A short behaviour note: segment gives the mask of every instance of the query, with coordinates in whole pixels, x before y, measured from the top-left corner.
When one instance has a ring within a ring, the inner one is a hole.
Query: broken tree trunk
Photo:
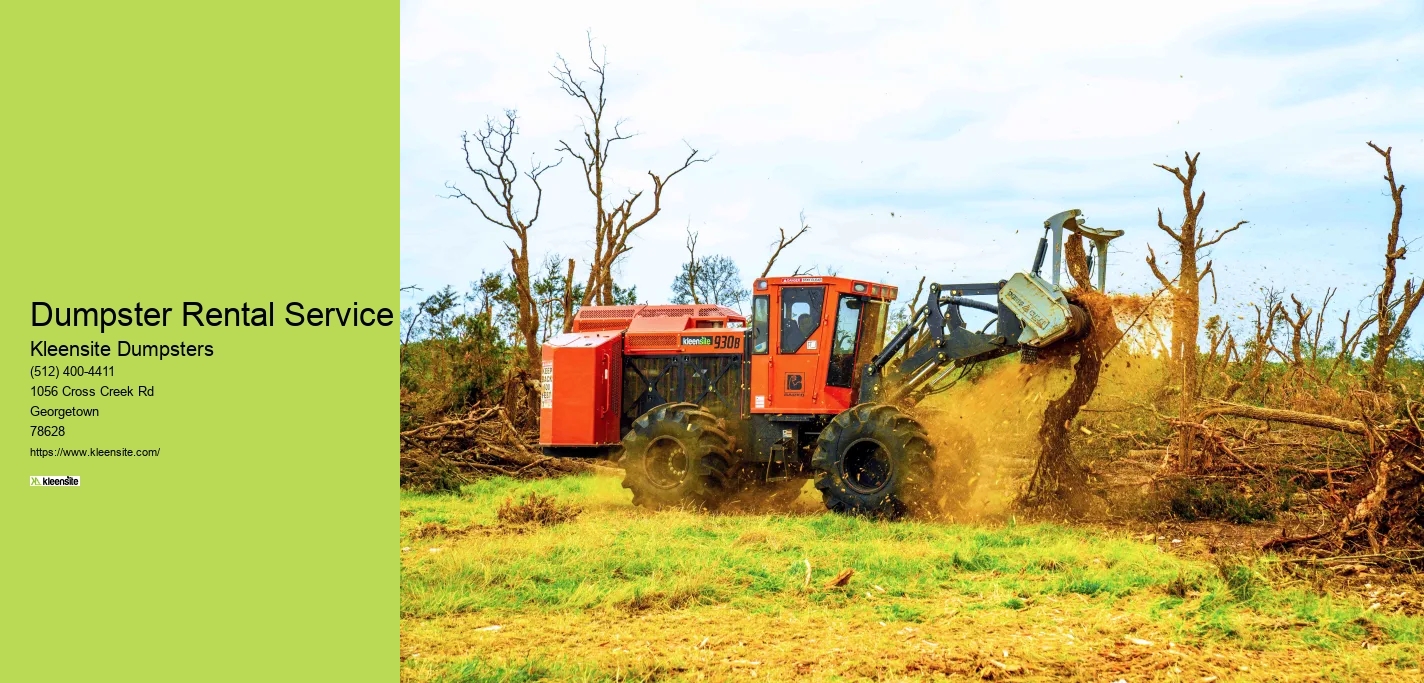
[[[1040,451],[1033,476],[1019,503],[1022,507],[1075,516],[1087,512],[1093,499],[1088,486],[1089,474],[1072,453],[1070,431],[1071,423],[1096,390],[1104,357],[1116,344],[1123,334],[1116,326],[1111,297],[1088,289],[1080,289],[1070,293],[1069,299],[1089,313],[1092,327],[1085,338],[1063,345],[1040,357],[1049,362],[1072,362],[1073,378],[1067,390],[1046,406],[1038,436]],[[1074,267],[1070,253],[1070,271]]]

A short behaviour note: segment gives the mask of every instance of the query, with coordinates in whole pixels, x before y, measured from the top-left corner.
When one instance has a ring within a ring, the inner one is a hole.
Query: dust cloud
[[[1154,326],[1141,324],[1161,319],[1163,309],[1147,297],[1079,292],[1073,298],[1093,316],[1093,329],[1086,338],[1041,356],[1037,363],[1023,364],[1016,355],[995,360],[946,392],[929,397],[913,409],[936,446],[936,507],[941,515],[962,522],[1006,517],[1023,500],[1042,457],[1050,454],[1077,469],[1079,458],[1098,454],[1071,453],[1072,422],[1085,405],[1120,405],[1144,399],[1143,394],[1160,385],[1160,363],[1149,354],[1162,343]],[[1054,403],[1055,425],[1044,424],[1044,413]],[[1071,482],[1081,489],[1084,482]]]

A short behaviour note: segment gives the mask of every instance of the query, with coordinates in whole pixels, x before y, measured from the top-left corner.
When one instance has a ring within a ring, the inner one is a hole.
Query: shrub
[[[1239,524],[1247,524],[1257,521],[1275,519],[1275,510],[1279,508],[1279,501],[1267,500],[1265,496],[1237,493],[1218,483],[1204,484],[1197,482],[1187,481],[1178,484],[1169,490],[1168,506],[1171,516],[1190,521],[1205,519],[1217,519]]]

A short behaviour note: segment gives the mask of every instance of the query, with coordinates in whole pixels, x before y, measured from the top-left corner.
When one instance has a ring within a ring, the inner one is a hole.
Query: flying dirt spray
[[[1070,294],[1070,299],[1087,310],[1092,317],[1093,330],[1089,335],[1055,352],[1062,355],[1061,363],[1072,363],[1072,379],[1067,389],[1046,406],[1038,432],[1039,454],[1034,473],[1019,503],[1025,507],[1076,515],[1086,513],[1091,503],[1087,472],[1073,456],[1070,425],[1096,390],[1103,365],[1103,359],[1123,335],[1116,326],[1111,297],[1085,288]],[[1069,355],[1076,356],[1076,361],[1070,360]]]
[[[1106,355],[1122,340],[1116,309],[1141,309],[1140,297],[1107,295],[1092,285],[1091,266],[1083,245],[1083,235],[1073,230],[1064,248],[1069,273],[1078,286],[1065,293],[1068,301],[1088,316],[1089,329],[1078,338],[1030,351],[1032,363],[998,362],[970,377],[966,385],[944,398],[935,397],[916,410],[938,446],[937,480],[944,483],[937,501],[939,511],[952,517],[965,518],[999,515],[1014,507],[1052,514],[1080,515],[1090,511],[1094,498],[1090,492],[1089,473],[1072,454],[1072,422],[1096,391]]]

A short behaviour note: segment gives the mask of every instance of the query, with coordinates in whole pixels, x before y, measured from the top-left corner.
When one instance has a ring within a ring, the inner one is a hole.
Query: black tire
[[[930,502],[933,488],[935,450],[922,425],[892,405],[867,403],[855,406],[836,416],[821,432],[812,464],[815,474],[815,486],[821,491],[826,508],[839,513],[888,518],[897,518]]]
[[[634,505],[652,508],[679,506],[714,509],[723,502],[732,489],[729,473],[732,467],[731,440],[716,417],[693,403],[670,403],[653,408],[635,420],[623,440],[624,487],[632,491]]]

